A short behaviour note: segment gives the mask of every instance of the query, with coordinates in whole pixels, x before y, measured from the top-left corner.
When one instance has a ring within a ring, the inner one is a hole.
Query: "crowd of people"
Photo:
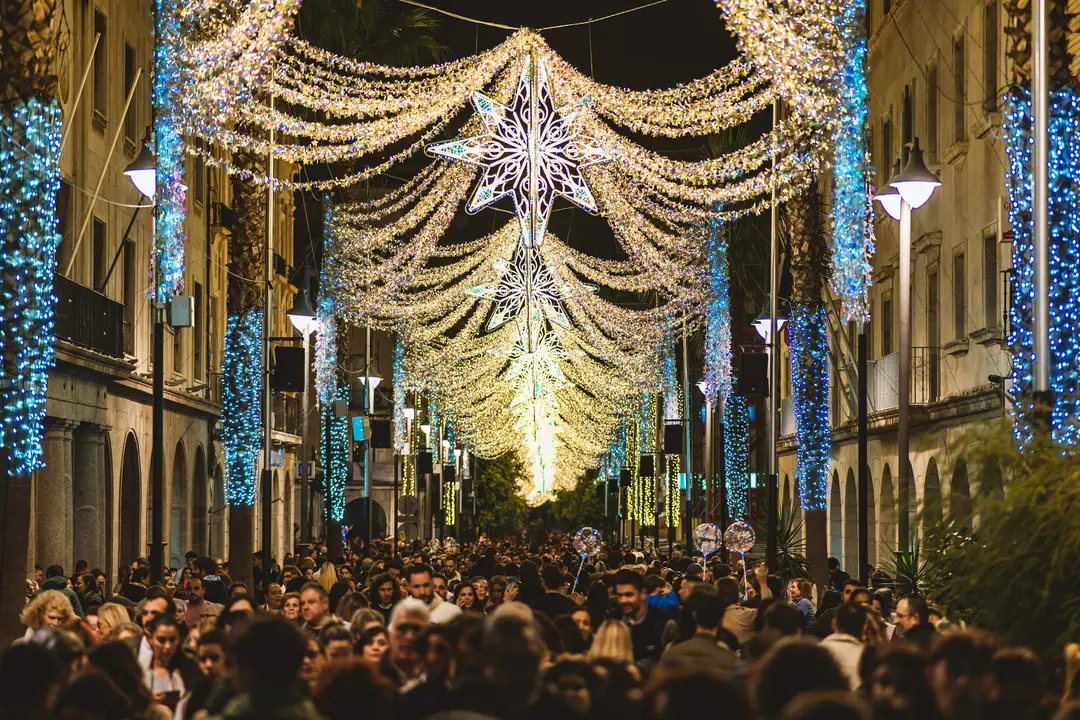
[[[27,634],[0,653],[0,719],[108,720],[146,719],[417,720],[425,718],[687,719],[694,711],[743,720],[1065,720],[1080,719],[1079,648],[1070,645],[1063,689],[1048,677],[1039,657],[1024,647],[1005,647],[984,633],[950,623],[943,612],[916,594],[896,598],[887,587],[868,588],[844,574],[833,560],[828,582],[819,587],[806,578],[784,583],[761,564],[746,571],[737,563],[673,548],[669,554],[647,556],[609,544],[593,557],[579,557],[566,537],[551,537],[547,543],[526,545],[515,539],[478,542],[436,551],[424,543],[374,543],[370,551],[329,558],[323,546],[256,570],[253,586],[231,580],[226,563],[188,553],[186,565],[151,585],[148,562],[138,558],[110,588],[102,571],[79,564],[70,578],[59,565],[35,570],[22,619]]]

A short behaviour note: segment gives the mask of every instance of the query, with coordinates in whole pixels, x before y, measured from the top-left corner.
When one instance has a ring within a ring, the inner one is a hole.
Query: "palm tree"
[[[40,464],[48,368],[52,365],[53,280],[57,226],[55,202],[60,180],[59,153],[61,110],[57,94],[55,24],[58,0],[4,0],[0,28],[0,157],[0,263],[0,326],[5,329],[0,341],[0,436],[0,516],[5,520],[0,549],[0,642],[10,642],[20,634],[18,618],[24,600],[31,497],[31,474]]]
[[[826,495],[831,429],[829,421],[829,374],[826,308],[823,300],[828,266],[828,248],[821,197],[816,183],[812,181],[786,208],[792,274],[791,321],[789,330],[797,445],[797,481],[805,507],[806,554],[816,581],[820,584],[828,577],[826,542]]]

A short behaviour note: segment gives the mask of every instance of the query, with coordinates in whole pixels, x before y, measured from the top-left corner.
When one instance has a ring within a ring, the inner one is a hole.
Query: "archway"
[[[905,461],[906,471],[897,477],[897,545],[896,550],[906,550],[910,547],[911,535],[917,525],[917,502],[913,469],[909,461]]]
[[[194,474],[192,485],[192,500],[191,549],[200,555],[205,555],[207,546],[207,532],[209,507],[208,502],[209,489],[208,485],[205,453],[203,448],[201,444],[196,448]]]
[[[991,499],[1002,499],[1004,494],[1002,474],[999,463],[993,458],[989,458],[984,462],[982,472],[980,478],[980,485],[979,492],[981,497]]]
[[[943,516],[941,483],[935,458],[931,458],[928,463],[924,480],[922,510],[922,534],[925,535],[926,530],[942,522]]]
[[[868,489],[867,492],[867,533],[868,541],[867,560],[870,564],[877,565],[877,530],[876,505],[874,487],[874,480],[870,468],[866,467]]]
[[[843,539],[842,513],[839,476],[835,469],[832,475],[829,497],[829,521],[830,533],[829,552],[830,556],[842,561],[843,549],[842,545]]]
[[[125,440],[121,469],[120,488],[119,541],[120,565],[129,564],[141,555],[140,536],[140,510],[139,499],[141,487],[141,468],[138,443],[134,432],[129,432]]]
[[[783,487],[782,516],[790,516],[792,505],[792,501],[790,480],[789,476],[784,474]]]
[[[176,568],[184,566],[184,556],[188,549],[188,487],[189,483],[186,466],[186,458],[182,441],[178,442],[175,451],[172,476],[171,495],[170,530],[168,554],[170,566]]]
[[[212,492],[210,501],[211,513],[211,539],[207,554],[216,557],[226,557],[225,548],[226,531],[227,523],[223,473],[222,465],[215,463],[214,467]]]
[[[858,561],[858,547],[859,543],[858,530],[858,506],[856,482],[853,469],[849,468],[846,476],[844,488],[843,511],[844,550],[843,565],[844,569],[855,578],[861,577],[861,571]]]
[[[949,509],[949,519],[959,525],[965,527],[971,527],[971,498],[966,463],[961,457],[955,464],[950,484]]]
[[[895,490],[890,467],[886,464],[883,469],[879,491],[878,511],[879,515],[878,530],[878,543],[879,549],[877,554],[880,561],[895,552],[898,544]]]
[[[284,499],[281,484],[281,475],[280,470],[275,470],[272,477],[271,516],[271,555],[280,560],[283,556],[279,554],[279,549],[282,545],[283,531]]]
[[[282,549],[278,556],[278,560],[283,563],[285,554],[291,552],[294,547],[294,514],[293,491],[293,484],[290,472],[286,472],[283,494],[283,526],[284,532]]]

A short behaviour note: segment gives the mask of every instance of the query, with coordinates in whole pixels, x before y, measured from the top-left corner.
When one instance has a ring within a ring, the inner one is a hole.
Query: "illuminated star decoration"
[[[596,201],[581,173],[582,168],[609,159],[609,155],[590,138],[575,129],[577,111],[571,108],[560,111],[555,108],[548,86],[548,74],[544,61],[537,62],[536,104],[537,118],[530,118],[534,87],[531,75],[532,59],[527,55],[511,107],[507,107],[480,92],[473,95],[473,102],[486,130],[485,134],[433,144],[427,149],[430,154],[471,163],[485,169],[466,211],[474,213],[512,194],[525,245],[532,245],[531,219],[535,213],[537,247],[542,243],[548,218],[556,193],[591,213],[597,213]],[[536,169],[536,208],[531,205],[530,169],[534,162]],[[534,154],[530,163],[531,133],[535,126],[536,134]]]
[[[566,289],[559,286],[536,249],[519,242],[515,248],[514,255],[509,263],[501,259],[495,262],[495,271],[501,277],[496,287],[478,285],[467,292],[471,295],[493,301],[493,307],[486,327],[488,331],[493,331],[518,316],[525,306],[527,293],[531,288],[531,305],[551,322],[567,328],[570,324],[561,301]]]

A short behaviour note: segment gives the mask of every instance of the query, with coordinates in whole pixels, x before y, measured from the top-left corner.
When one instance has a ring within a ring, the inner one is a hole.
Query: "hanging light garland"
[[[828,470],[832,438],[829,411],[830,369],[827,330],[827,309],[820,303],[809,305],[798,303],[793,305],[789,331],[791,364],[795,370],[792,374],[792,392],[797,432],[796,439],[798,473],[796,481],[800,490],[803,508],[809,510],[824,510],[827,504]]]
[[[55,199],[60,186],[60,145],[62,114],[58,100],[33,97],[23,100],[8,100],[0,114],[0,274],[0,362],[3,370],[0,382],[0,442],[8,456],[7,473],[11,476],[29,474],[43,466],[41,446],[49,370],[54,362],[54,316],[56,301],[52,288],[59,240]]]
[[[325,499],[324,508],[325,519],[337,523],[343,522],[345,514],[345,489],[351,473],[351,461],[349,449],[349,418],[345,416],[336,416],[334,403],[323,404],[322,421],[322,429],[324,440],[321,444],[321,459],[324,472],[323,490]],[[349,386],[341,386],[336,389],[332,396],[333,400],[347,402],[349,398]]]
[[[749,468],[749,408],[745,397],[732,392],[730,402],[726,404],[723,417],[724,427],[723,435],[725,482],[729,512],[734,520],[744,520],[748,518]]]
[[[709,409],[718,400],[722,414],[732,386],[732,347],[729,270],[727,252],[727,244],[722,225],[716,223],[706,249],[709,271],[709,298],[705,314],[705,334],[704,393]]]

